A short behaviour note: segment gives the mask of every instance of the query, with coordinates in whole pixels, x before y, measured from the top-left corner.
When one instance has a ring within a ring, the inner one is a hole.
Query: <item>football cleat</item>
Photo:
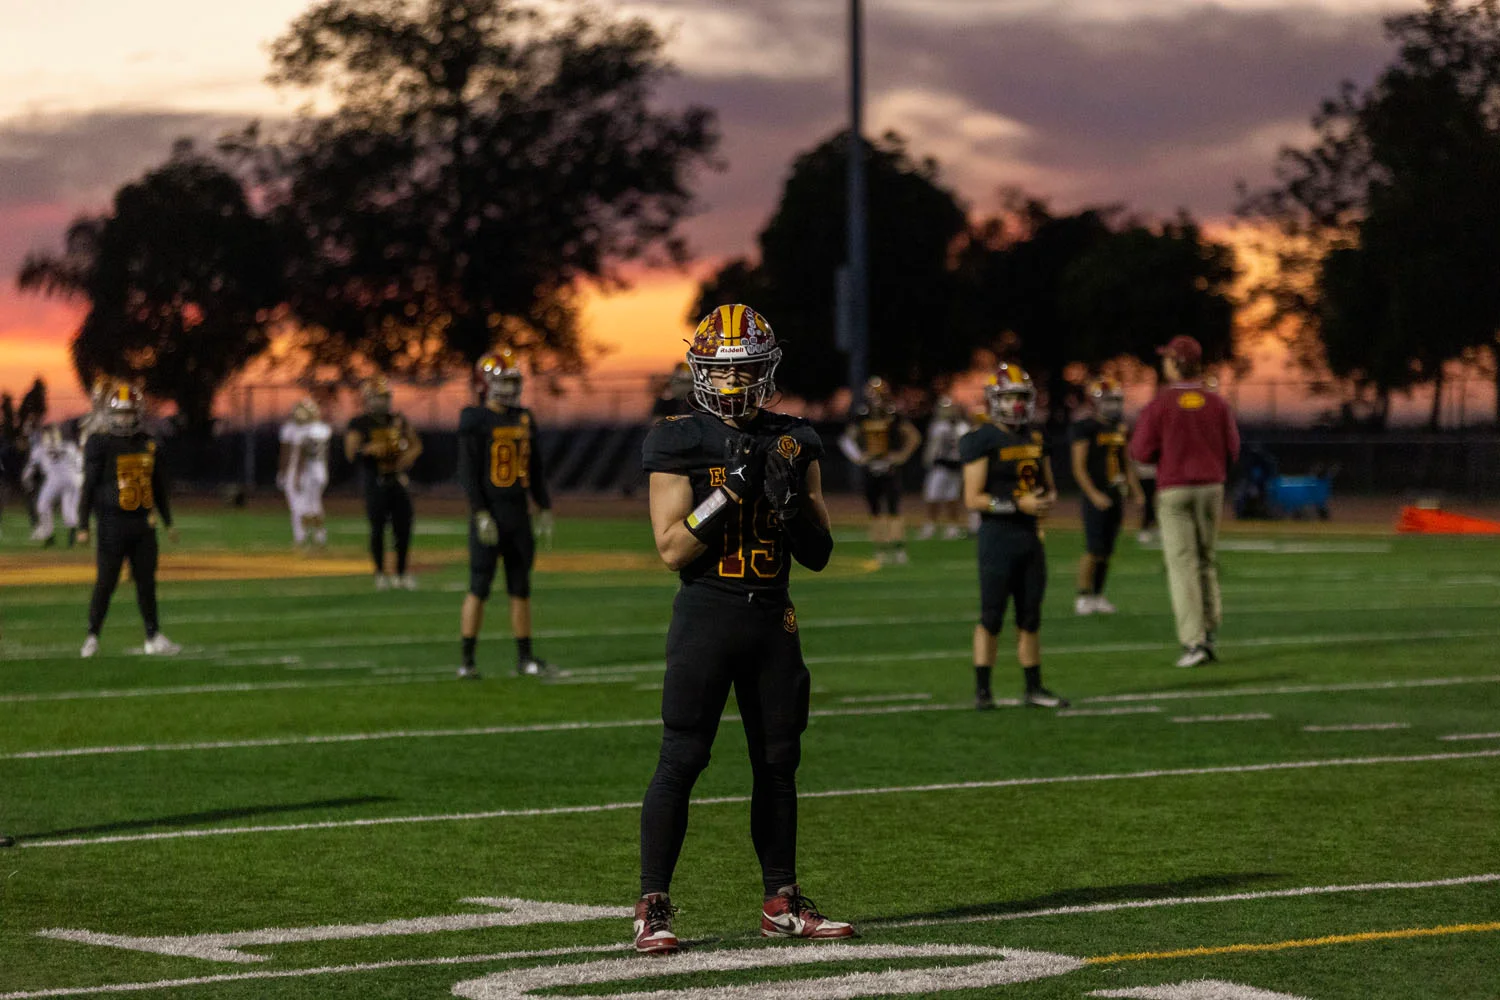
[[[1034,689],[1026,691],[1023,700],[1023,705],[1027,707],[1056,708],[1067,708],[1071,704],[1067,699],[1060,696],[1043,687],[1039,687]]]
[[[459,667],[457,671],[457,678],[463,680],[478,680],[482,678],[475,666],[464,665]]]
[[[1093,595],[1081,594],[1076,596],[1074,606],[1074,614],[1080,616],[1085,616],[1093,614],[1097,609]]]
[[[635,905],[634,936],[634,948],[639,954],[670,954],[678,950],[678,940],[672,929],[672,919],[676,911],[666,893],[653,893],[641,897]]]
[[[181,652],[181,646],[173,642],[160,632],[146,640],[143,646],[143,652],[147,655],[175,655]]]
[[[957,525],[950,525],[944,531],[942,536],[944,540],[961,540],[966,537],[966,533],[963,528]]]
[[[394,578],[393,585],[397,588],[409,591],[415,591],[417,588],[417,579],[412,573],[406,573]]]
[[[774,896],[764,902],[761,923],[761,937],[790,937],[816,940],[849,938],[855,936],[855,930],[851,924],[830,919],[821,914],[811,900],[801,894],[799,886],[793,885],[783,888]]]
[[[975,703],[976,710],[983,711],[995,710],[996,706],[992,693],[988,692],[980,692],[976,694]]]
[[[922,525],[917,534],[917,540],[924,541],[933,539],[937,532],[937,528],[935,524],[928,522]]]
[[[513,676],[540,677],[550,676],[554,671],[552,665],[545,661],[535,657],[532,657],[524,660],[518,661]]]
[[[377,574],[375,577],[375,589],[378,591],[386,591],[392,589],[393,585],[394,577],[384,574]]]
[[[99,649],[99,641],[97,636],[90,634],[87,637],[80,651],[80,658],[91,658],[96,655]]]
[[[1094,613],[1103,614],[1115,614],[1118,610],[1106,597],[1102,595],[1095,595],[1093,601],[1093,607]]]
[[[1212,661],[1214,657],[1211,651],[1203,643],[1187,648],[1181,657],[1176,661],[1175,666],[1181,668],[1192,668],[1204,665]]]

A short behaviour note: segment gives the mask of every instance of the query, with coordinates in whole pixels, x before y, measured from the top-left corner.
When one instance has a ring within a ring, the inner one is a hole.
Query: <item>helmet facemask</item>
[[[712,415],[722,418],[738,418],[764,407],[775,394],[775,370],[781,358],[779,347],[755,359],[742,358],[714,359],[690,357],[693,385],[693,400],[699,408]]]
[[[1020,427],[1028,424],[1033,420],[1035,401],[1035,390],[1029,386],[1012,384],[986,386],[986,400],[989,414],[996,423],[1011,427]]]
[[[500,371],[487,372],[483,381],[485,403],[494,403],[504,406],[518,405],[522,394],[523,380],[521,373],[515,370]]]
[[[1118,421],[1122,418],[1124,410],[1124,400],[1122,395],[1117,392],[1106,391],[1094,397],[1094,405],[1099,418],[1103,421],[1112,423]]]
[[[135,389],[122,385],[111,393],[105,404],[106,425],[110,433],[123,436],[133,434],[141,427],[141,397]]]

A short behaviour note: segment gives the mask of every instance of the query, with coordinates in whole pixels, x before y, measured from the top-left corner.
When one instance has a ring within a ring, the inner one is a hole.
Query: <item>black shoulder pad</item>
[[[702,443],[702,427],[694,415],[668,417],[651,428],[644,442],[642,456],[643,468],[648,472],[685,473],[693,468]]]
[[[964,435],[959,441],[960,459],[965,463],[984,458],[998,447],[1001,433],[994,424],[984,424]]]

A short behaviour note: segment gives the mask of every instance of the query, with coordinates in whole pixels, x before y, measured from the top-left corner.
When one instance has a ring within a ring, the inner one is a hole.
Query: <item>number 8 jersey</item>
[[[809,422],[800,418],[763,411],[737,431],[716,417],[701,413],[668,418],[650,430],[642,450],[645,471],[685,475],[690,479],[695,507],[721,484],[740,494],[725,459],[731,435],[748,434],[767,444],[783,436],[791,436],[799,446],[796,462],[800,469],[821,457],[823,443]],[[758,488],[722,520],[722,532],[707,540],[708,549],[679,573],[683,583],[702,584],[739,594],[784,592],[787,588],[791,558],[786,533],[769,501]]]
[[[537,441],[537,428],[529,408],[505,405],[496,410],[486,406],[469,406],[461,412],[459,426],[459,479],[474,511],[485,509],[496,512],[500,507],[519,504],[524,511],[528,492],[539,508],[545,510],[551,507]]]
[[[983,424],[960,439],[959,447],[961,460],[965,465],[981,459],[989,459],[984,492],[1002,500],[1012,500],[1027,494],[1039,494],[1046,490],[1041,467],[1049,455],[1043,433],[1029,428],[1013,431],[992,423]],[[984,523],[1002,523],[1035,531],[1039,520],[1035,516],[1017,512],[1002,514],[983,513]]]

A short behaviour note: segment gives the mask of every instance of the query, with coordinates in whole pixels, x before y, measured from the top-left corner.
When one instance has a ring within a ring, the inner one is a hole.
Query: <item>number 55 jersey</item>
[[[90,436],[85,451],[85,480],[80,502],[79,525],[87,530],[90,515],[97,511],[101,527],[135,521],[146,523],[156,514],[166,526],[172,525],[169,501],[159,460],[157,442],[145,432],[139,431],[128,435],[97,433]]]
[[[782,593],[787,589],[791,556],[788,537],[776,513],[760,487],[744,490],[726,458],[731,440],[743,434],[753,436],[767,447],[780,446],[783,438],[791,439],[782,452],[795,454],[794,463],[802,471],[822,454],[822,442],[810,423],[800,418],[763,411],[737,431],[716,417],[701,413],[668,418],[650,430],[643,447],[643,465],[646,471],[686,475],[690,480],[695,508],[719,486],[726,486],[744,499],[737,509],[722,519],[723,532],[707,540],[708,549],[679,573],[684,584],[702,584],[738,595]]]

